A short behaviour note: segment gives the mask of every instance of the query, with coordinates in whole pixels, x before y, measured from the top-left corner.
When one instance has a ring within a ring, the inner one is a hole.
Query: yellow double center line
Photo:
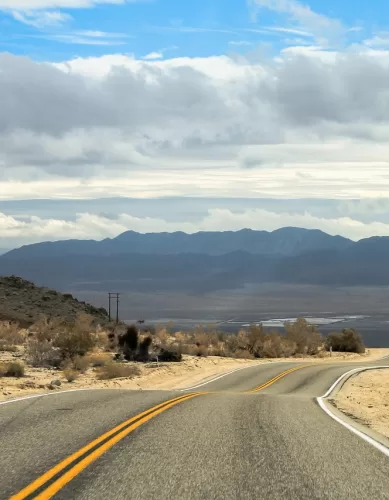
[[[38,478],[18,493],[11,497],[10,500],[46,500],[50,499],[88,466],[116,444],[136,429],[156,416],[174,406],[183,402],[201,395],[213,393],[191,393],[166,401],[147,410],[129,419],[105,433],[65,459]],[[245,393],[251,393],[258,392],[270,386],[282,378],[293,372],[312,365],[299,365],[299,366],[291,368],[279,374],[263,384]]]
[[[259,386],[247,392],[251,393],[256,392],[258,392],[270,386],[282,378],[293,372],[312,365],[307,364],[305,365],[300,365],[296,367],[291,368],[279,374],[273,378]]]
[[[172,399],[151,408],[124,422],[102,435],[62,461],[26,487],[18,493],[12,496],[10,500],[25,500],[33,499],[46,500],[51,498],[77,475],[109,449],[133,431],[151,419],[172,407],[176,405],[200,395],[202,393],[193,393]]]

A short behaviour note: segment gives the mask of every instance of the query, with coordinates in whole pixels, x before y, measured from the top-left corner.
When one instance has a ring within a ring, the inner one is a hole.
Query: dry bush
[[[198,345],[200,346],[195,346],[197,347],[197,351],[196,355],[199,357],[207,357],[209,353],[208,349],[209,348],[203,345]]]
[[[193,356],[205,357],[208,356],[208,349],[206,346],[193,344],[183,344],[180,348],[182,354],[185,354]]]
[[[131,325],[126,328],[126,331],[118,336],[118,344],[120,352],[121,352],[126,360],[133,360],[136,354],[138,348],[139,342],[139,333],[137,328],[135,325]]]
[[[10,347],[23,344],[25,340],[25,335],[17,323],[6,321],[2,321],[0,324],[0,350],[9,350],[9,346]]]
[[[180,344],[182,344],[186,342],[187,340],[187,335],[181,332],[178,332],[174,334],[175,341]]]
[[[361,335],[353,329],[344,329],[340,332],[337,332],[329,334],[325,342],[325,347],[328,351],[332,346],[332,350],[336,352],[350,352],[362,354],[366,351]]]
[[[261,357],[260,354],[263,348],[263,344],[265,339],[265,333],[262,324],[258,325],[250,325],[247,334],[247,350],[252,354],[257,357]]]
[[[237,351],[236,351],[233,357],[239,359],[254,359],[254,357],[252,353],[251,353],[247,350],[239,350]]]
[[[195,345],[208,347],[210,343],[210,335],[202,331],[195,333],[195,342],[197,344]]]
[[[195,356],[197,355],[198,348],[196,345],[192,344],[183,344],[180,348],[182,354],[190,355]]]
[[[65,368],[63,371],[64,376],[69,383],[75,381],[79,376],[79,371],[71,369],[72,368]]]
[[[141,374],[141,370],[137,367],[133,365],[123,364],[111,362],[102,367],[98,371],[98,379],[103,380],[108,380],[118,378],[132,378]]]
[[[93,367],[100,367],[104,366],[111,361],[112,361],[112,356],[108,353],[91,353],[93,354],[89,354],[86,358],[87,359],[89,364]]]
[[[34,333],[34,338],[38,341],[43,342],[45,341],[50,342],[57,336],[59,332],[63,330],[64,326],[64,322],[63,318],[58,317],[50,318],[50,319],[43,315],[30,327],[30,331]]]
[[[167,328],[158,328],[156,331],[154,338],[155,338],[155,342],[160,345],[167,345],[169,340],[169,335],[166,329]]]
[[[79,331],[72,328],[68,328],[56,336],[52,343],[53,347],[58,348],[61,354],[62,360],[67,358],[72,359],[78,356],[83,356],[94,349],[96,346],[96,340],[95,336],[92,332],[84,331]]]
[[[303,354],[314,355],[318,353],[320,348],[323,344],[323,339],[321,335],[318,331],[315,325],[311,325],[303,318],[298,318],[294,323],[290,322],[286,322],[284,326],[286,332],[285,337],[291,341],[296,342],[296,350],[295,354]]]
[[[26,350],[26,356],[28,364],[34,367],[58,367],[61,365],[62,359],[60,351],[56,348],[47,340],[43,341],[32,340],[28,342]]]
[[[25,368],[23,364],[19,362],[15,361],[11,361],[13,362],[1,363],[0,366],[0,377],[14,377],[18,378],[23,377],[25,372]]]
[[[79,332],[90,332],[94,330],[93,325],[94,317],[86,313],[82,312],[78,312],[74,321],[74,329],[78,331]]]
[[[239,336],[231,334],[233,335],[226,335],[225,342],[227,350],[230,354],[230,355],[234,355],[234,353],[236,353],[239,347],[238,337]]]
[[[85,373],[87,370],[89,366],[89,360],[87,357],[78,355],[74,357],[72,361],[72,365],[73,369],[81,373]]]

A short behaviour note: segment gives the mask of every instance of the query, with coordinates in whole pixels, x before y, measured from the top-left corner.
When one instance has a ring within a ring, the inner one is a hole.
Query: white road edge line
[[[351,425],[340,418],[331,411],[325,403],[325,399],[329,397],[332,392],[340,382],[347,377],[353,374],[360,372],[377,369],[389,369],[389,366],[378,366],[372,367],[359,368],[351,370],[347,372],[337,379],[324,395],[316,398],[319,405],[325,413],[326,413],[333,419],[364,440],[389,457],[389,448],[380,443],[370,436],[360,431]]]
[[[95,389],[91,388],[79,388],[81,389],[77,389],[63,390],[54,392],[37,394],[8,400],[4,401],[0,401],[0,406],[16,402],[32,399],[40,398],[44,397],[57,395],[65,393],[77,392],[93,390]]]

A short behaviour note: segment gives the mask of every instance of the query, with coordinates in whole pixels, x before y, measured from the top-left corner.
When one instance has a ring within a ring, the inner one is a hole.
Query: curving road
[[[314,398],[323,395],[332,383],[345,372],[358,366],[354,363],[306,365],[295,363],[268,363],[244,369],[187,392],[101,390],[63,393],[0,405],[0,498],[16,500],[38,498],[73,499],[77,500],[102,499],[165,500],[259,499],[274,500],[287,499],[308,500],[323,499],[344,500],[389,499],[389,458],[333,420],[319,408]],[[377,365],[389,365],[389,360],[381,360]]]

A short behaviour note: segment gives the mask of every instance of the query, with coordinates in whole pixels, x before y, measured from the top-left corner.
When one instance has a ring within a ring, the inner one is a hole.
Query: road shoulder
[[[367,370],[356,374],[346,381],[334,399],[334,404],[338,409],[358,422],[389,438],[389,366],[388,369]]]
[[[341,376],[322,397],[317,398],[318,405],[332,418],[369,443],[389,457],[389,439],[386,422],[389,411],[388,399],[380,401],[378,396],[380,411],[375,411],[380,417],[380,423],[377,427],[377,421],[370,412],[370,418],[367,418],[366,410],[371,410],[370,406],[375,407],[371,402],[377,388],[377,381],[375,387],[371,387],[371,378],[381,381],[378,384],[382,391],[386,393],[387,383],[383,382],[385,377],[389,377],[389,366],[377,366],[375,367],[369,367],[357,368],[346,373]],[[362,398],[360,390],[362,386],[364,389]],[[353,394],[352,404],[350,401],[350,394]],[[373,375],[365,376],[371,371]],[[385,425],[381,426],[383,418]],[[364,380],[362,384],[360,380]]]

